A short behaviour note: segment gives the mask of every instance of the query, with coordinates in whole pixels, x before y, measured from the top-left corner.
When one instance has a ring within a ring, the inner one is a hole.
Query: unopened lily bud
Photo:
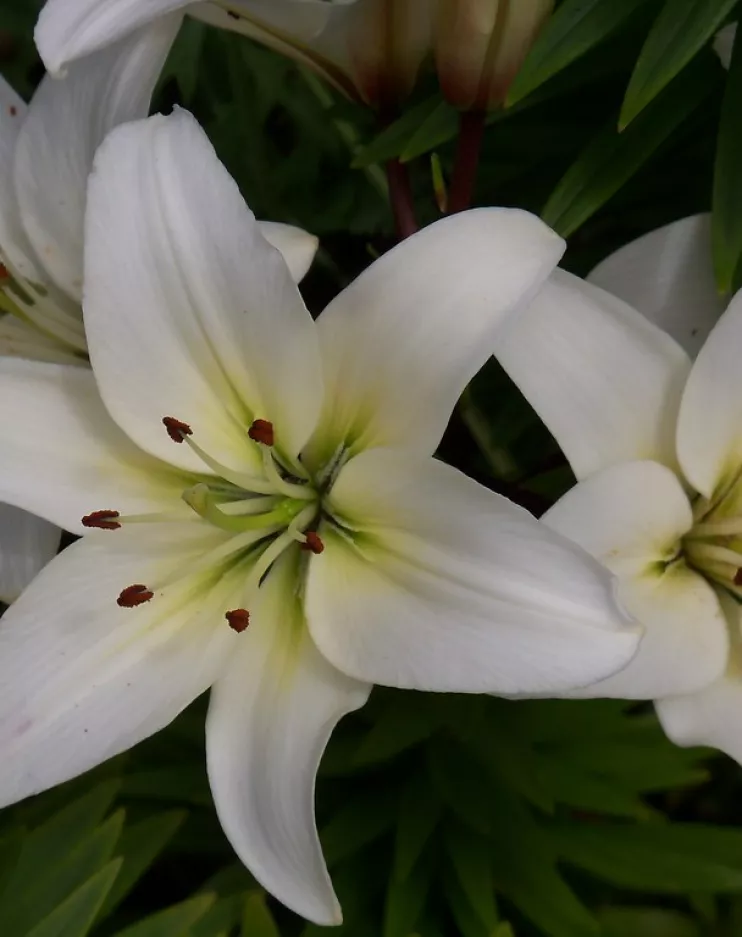
[[[502,105],[508,90],[541,28],[553,10],[553,0],[439,0],[434,37],[436,64],[443,93],[451,103],[463,110],[489,110]]]

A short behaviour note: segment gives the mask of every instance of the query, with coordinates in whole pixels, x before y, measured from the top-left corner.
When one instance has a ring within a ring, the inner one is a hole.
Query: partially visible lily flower
[[[540,30],[552,12],[554,0],[439,0],[436,20],[434,45],[437,69],[442,89],[449,101],[463,110],[485,111],[501,106],[509,88]]]
[[[79,774],[160,729],[205,689],[213,687],[206,731],[209,776],[221,823],[240,857],[269,891],[312,922],[339,923],[340,913],[322,857],[313,817],[313,779],[325,744],[338,719],[365,702],[372,684],[458,692],[554,693],[596,681],[625,665],[635,652],[640,634],[614,602],[612,577],[597,561],[514,505],[431,457],[460,393],[485,360],[499,322],[536,291],[562,255],[563,242],[532,214],[489,208],[450,217],[415,235],[381,258],[312,321],[280,253],[269,246],[204,134],[189,115],[181,111],[115,129],[99,150],[89,189],[85,245],[85,320],[93,370],[12,359],[0,360],[0,431],[4,447],[0,497],[86,536],[52,560],[0,622],[0,803],[9,803]]]
[[[546,524],[578,542],[618,576],[625,605],[648,630],[638,654],[624,671],[590,688],[591,695],[655,699],[658,715],[668,735],[680,745],[715,745],[742,763],[742,500],[742,378],[738,358],[742,340],[742,294],[738,294],[719,320],[721,303],[713,282],[708,215],[687,218],[647,234],[606,259],[591,276],[592,282],[612,288],[612,294],[558,270],[531,307],[507,322],[496,343],[497,357],[558,440],[579,481],[543,518]],[[681,345],[697,356],[693,363]],[[623,301],[631,300],[645,316]]]
[[[733,47],[737,29],[737,23],[733,22],[722,28],[716,35],[713,42],[713,47],[719,58],[723,66],[728,69],[730,65]]]
[[[0,354],[87,367],[88,361],[81,306],[83,251],[83,225],[87,180],[97,146],[114,126],[148,114],[152,91],[178,29],[181,15],[163,17],[146,30],[140,30],[74,64],[63,82],[45,76],[28,106],[0,76]],[[0,508],[0,600],[11,603],[33,577],[58,550],[60,529],[19,509],[2,504]],[[314,256],[317,239],[298,228],[265,222],[261,232],[283,252],[297,279],[302,278]]]
[[[39,18],[35,36],[39,51],[49,71],[60,72],[72,61],[174,11],[182,9],[200,20],[250,37],[313,68],[342,92],[379,109],[390,109],[404,100],[413,88],[421,64],[431,49],[432,23],[436,0],[237,0],[210,0],[198,3],[181,0],[48,0]]]

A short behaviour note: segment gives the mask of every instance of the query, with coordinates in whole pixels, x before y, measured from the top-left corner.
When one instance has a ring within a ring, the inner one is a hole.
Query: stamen
[[[290,500],[279,501],[274,510],[261,514],[232,515],[222,511],[206,484],[200,483],[183,492],[182,497],[186,504],[200,516],[218,528],[231,532],[239,533],[249,530],[262,530],[277,525],[284,526],[290,523],[303,509],[303,503]]]
[[[188,424],[175,418],[166,416],[161,420],[171,440],[179,444],[183,442],[186,436],[192,435],[192,429]]]
[[[324,551],[324,543],[316,532],[317,531],[305,531],[305,542],[301,544],[301,549],[312,552],[313,554],[318,555]]]
[[[225,616],[230,628],[239,634],[244,632],[250,624],[250,616],[248,611],[244,609],[236,609],[227,612]]]
[[[271,422],[262,419],[258,419],[253,422],[248,431],[249,438],[265,446],[270,447],[274,446],[274,428]]]
[[[4,264],[0,262],[0,282],[10,279],[10,274],[7,268]]]
[[[717,521],[703,522],[695,525],[692,529],[686,536],[690,539],[698,539],[721,536],[732,536],[738,534],[742,534],[742,517],[729,517]]]
[[[132,608],[150,601],[155,594],[143,584],[134,584],[124,589],[118,597],[117,603],[120,607],[127,608]]]
[[[742,553],[720,546],[699,542],[692,542],[687,545],[687,555],[694,561],[705,560],[727,564],[737,567],[742,566]]]
[[[739,568],[736,573],[734,577],[733,582],[735,586],[742,586],[742,568]]]
[[[315,492],[307,486],[292,483],[285,480],[279,473],[272,454],[268,448],[263,448],[262,453],[264,469],[267,479],[274,491],[280,492],[288,497],[293,499],[314,500],[316,496]]]
[[[87,528],[95,528],[109,530],[120,529],[121,523],[117,520],[120,516],[119,512],[114,510],[99,510],[83,517],[82,522],[83,526]]]
[[[264,479],[259,479],[244,473],[233,470],[213,458],[189,437],[182,439],[200,459],[219,477],[246,491],[261,494],[270,495],[276,493],[272,485]]]

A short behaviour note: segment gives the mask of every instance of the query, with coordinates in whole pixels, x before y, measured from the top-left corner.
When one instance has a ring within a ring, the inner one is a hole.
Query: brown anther
[[[244,632],[250,624],[250,616],[248,611],[240,608],[226,612],[225,616],[230,628],[239,634]]]
[[[271,422],[257,418],[252,424],[247,433],[251,439],[266,446],[271,447],[274,445],[274,428]]]
[[[742,586],[742,568],[739,568],[736,573],[733,581],[735,586]]]
[[[133,584],[122,591],[118,597],[117,603],[120,607],[127,608],[132,608],[148,602],[153,598],[154,594],[146,585],[140,584]]]
[[[9,112],[11,116],[15,117],[17,115],[18,111],[16,106],[12,104],[9,108]]]
[[[315,531],[307,531],[305,534],[305,542],[301,545],[301,549],[309,551],[317,555],[321,554],[324,549],[324,543]]]
[[[87,528],[95,528],[109,530],[119,529],[121,525],[117,520],[120,515],[118,511],[112,510],[99,510],[83,517],[82,522],[83,526]]]
[[[171,440],[179,444],[183,442],[185,437],[192,435],[192,429],[188,424],[172,417],[167,416],[162,419],[163,426],[164,425]]]
[[[227,12],[228,17],[229,17],[235,20],[239,20],[241,18],[236,12],[229,10]]]
[[[10,279],[10,274],[7,268],[4,264],[0,263],[0,281]]]

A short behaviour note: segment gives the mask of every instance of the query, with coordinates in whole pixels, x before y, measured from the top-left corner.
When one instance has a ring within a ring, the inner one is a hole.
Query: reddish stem
[[[448,211],[450,215],[468,209],[471,205],[475,187],[486,118],[486,113],[482,111],[463,112],[460,119],[458,142],[448,201]]]
[[[399,240],[403,240],[416,232],[418,228],[408,169],[406,165],[401,163],[397,158],[387,161],[386,167],[391,205],[394,216],[396,232]]]

